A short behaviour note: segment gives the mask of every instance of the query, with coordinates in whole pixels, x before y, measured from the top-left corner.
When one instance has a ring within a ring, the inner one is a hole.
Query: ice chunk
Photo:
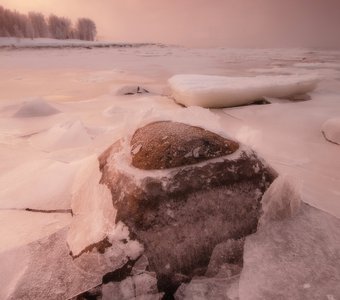
[[[274,222],[262,227],[254,234],[246,238],[244,254],[244,265],[241,275],[239,287],[240,299],[245,300],[258,300],[289,299],[300,300],[309,299],[313,300],[324,299],[331,295],[334,299],[340,299],[340,234],[340,220],[326,213],[304,204],[301,208],[299,214],[292,218]]]
[[[326,139],[329,141],[340,145],[340,118],[334,118],[327,120],[322,126],[322,131]]]
[[[135,241],[129,239],[129,230],[123,223],[119,222],[115,225],[116,210],[113,206],[111,193],[107,186],[99,182],[102,175],[99,169],[99,164],[96,154],[83,161],[82,167],[79,171],[74,182],[72,201],[71,205],[74,216],[67,237],[67,242],[73,256],[77,256],[98,244],[106,240],[106,244],[109,249],[109,244],[115,243],[123,251],[125,255],[131,259],[136,259],[142,253],[143,249],[142,245]]]
[[[44,116],[48,116],[59,113],[59,110],[58,110],[48,103],[43,100],[43,99],[38,98],[36,99],[32,99],[24,103],[23,104],[19,109],[12,117],[21,118],[40,117]]]
[[[99,163],[96,155],[94,155],[84,160],[83,165],[78,172],[74,182],[71,208],[74,215],[67,239],[68,244],[73,255],[77,255],[88,246],[100,242],[107,236],[108,232],[114,231],[115,223],[115,219],[116,211],[113,206],[111,193],[105,185],[99,183],[101,177],[101,173],[99,169]]]
[[[186,106],[199,106],[209,108],[229,107],[248,104],[264,97],[285,98],[303,94],[310,92],[315,89],[319,80],[315,75],[290,75],[243,77],[229,77],[219,76],[197,75],[184,75],[176,75],[170,78],[168,82],[172,91],[172,94],[176,101]]]
[[[102,291],[103,293],[103,300],[114,300],[143,299],[147,299],[154,300],[162,298],[162,294],[158,294],[156,274],[147,272],[142,274],[130,277],[128,277],[124,280],[120,282],[111,282],[107,284],[103,285]]]
[[[81,121],[72,121],[53,126],[53,127],[46,131],[32,136],[30,140],[33,145],[46,151],[54,151],[62,149],[82,147],[91,144],[91,139],[84,126]]]
[[[76,296],[101,284],[103,276],[108,273],[121,267],[126,263],[127,259],[124,253],[120,248],[113,244],[111,248],[103,254],[98,253],[96,250],[86,253],[75,259],[69,255],[69,249],[65,241],[66,237],[67,227],[57,233],[28,245],[14,250],[0,253],[1,272],[0,279],[1,287],[0,291],[1,299],[7,300],[26,299],[69,299]]]
[[[176,300],[198,300],[215,299],[219,299],[238,300],[238,276],[236,276],[228,279],[226,278],[205,278],[205,277],[193,279],[189,284],[182,284],[176,292],[175,297]]]
[[[263,213],[258,224],[263,225],[274,220],[280,220],[294,216],[298,212],[301,202],[301,198],[300,191],[298,185],[294,179],[286,175],[277,177],[275,180],[270,186],[264,194],[261,201]]]

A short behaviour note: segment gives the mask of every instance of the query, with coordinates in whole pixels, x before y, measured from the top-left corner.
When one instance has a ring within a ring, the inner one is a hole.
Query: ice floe
[[[168,80],[173,96],[177,102],[186,106],[200,106],[208,108],[228,107],[248,104],[264,97],[285,98],[303,94],[313,91],[316,87],[319,80],[317,76],[313,75],[288,75],[266,76],[244,77],[231,77],[203,75],[175,75]]]

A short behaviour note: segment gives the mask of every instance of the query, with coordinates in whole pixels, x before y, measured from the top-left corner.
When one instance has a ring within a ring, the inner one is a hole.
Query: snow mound
[[[326,139],[329,141],[340,145],[340,118],[334,118],[327,120],[322,126],[322,131]]]
[[[289,75],[267,76],[243,77],[229,77],[219,76],[182,74],[171,77],[168,81],[173,96],[177,102],[186,106],[199,106],[209,108],[230,107],[248,104],[264,97],[282,98],[286,98],[307,93],[313,91],[316,87],[319,80],[315,75]]]
[[[24,102],[17,112],[13,115],[13,117],[18,118],[24,118],[37,117],[48,116],[56,114],[60,112],[59,110],[58,110],[42,99],[38,98],[34,99],[32,99],[26,102]]]
[[[92,140],[86,129],[83,124],[79,121],[65,122],[67,123],[58,124],[54,126],[48,130],[39,134],[32,136],[30,140],[33,145],[44,150],[49,151],[54,151],[69,148],[77,148],[86,146],[90,144]]]

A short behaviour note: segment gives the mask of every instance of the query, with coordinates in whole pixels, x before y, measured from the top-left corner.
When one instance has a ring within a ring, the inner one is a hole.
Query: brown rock
[[[132,149],[131,153],[132,157],[132,165],[136,167],[144,170],[173,168],[198,163],[210,159],[228,155],[236,151],[239,147],[238,143],[224,138],[216,134],[198,127],[191,126],[181,123],[163,121],[165,122],[155,122],[137,130],[133,136],[131,143]]]
[[[196,274],[206,272],[212,252],[216,245],[231,239],[238,240],[256,231],[261,211],[261,197],[277,175],[253,151],[215,134],[197,127],[192,127],[184,124],[168,122],[159,122],[150,124],[138,130],[132,138],[131,149],[124,149],[127,144],[118,142],[103,153],[99,159],[102,173],[101,183],[106,184],[112,193],[113,204],[117,209],[117,222],[122,221],[130,227],[131,237],[136,238],[145,245],[145,254],[150,261],[150,270],[157,272],[159,290],[173,293],[180,284],[189,280]],[[132,167],[129,158],[124,162],[120,154],[132,151]],[[198,148],[199,157],[185,155]],[[170,146],[161,141],[165,137],[171,141]],[[148,169],[164,169],[154,171]]]

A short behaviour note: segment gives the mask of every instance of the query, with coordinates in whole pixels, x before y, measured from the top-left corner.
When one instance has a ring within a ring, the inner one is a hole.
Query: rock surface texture
[[[150,271],[156,272],[159,290],[172,295],[181,283],[190,281],[195,275],[205,275],[215,246],[229,240],[237,241],[256,231],[261,212],[261,197],[278,174],[260,160],[254,152],[235,142],[200,128],[173,122],[155,122],[137,130],[129,142],[119,141],[104,152],[99,158],[102,175],[101,183],[106,185],[111,191],[113,204],[117,210],[116,222],[122,221],[129,227],[131,238],[135,238],[144,245]],[[237,261],[224,258],[222,263],[242,265],[242,254],[236,254]]]

